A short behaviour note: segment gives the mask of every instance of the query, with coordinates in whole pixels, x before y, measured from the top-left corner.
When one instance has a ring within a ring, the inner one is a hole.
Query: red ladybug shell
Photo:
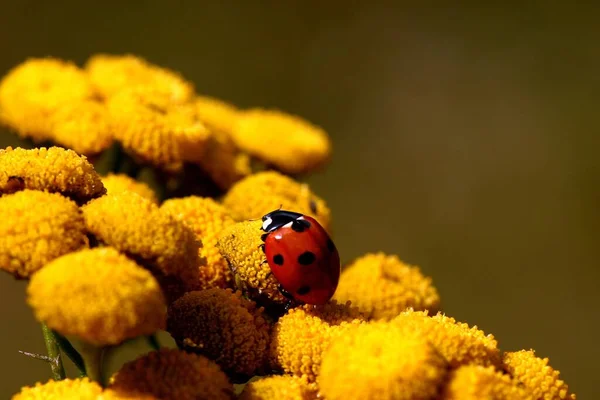
[[[272,272],[283,288],[295,299],[308,304],[322,304],[331,299],[337,288],[341,270],[339,254],[333,242],[325,230],[314,218],[302,215],[298,219],[305,225],[304,229],[294,229],[291,222],[270,231],[265,238],[265,255]]]

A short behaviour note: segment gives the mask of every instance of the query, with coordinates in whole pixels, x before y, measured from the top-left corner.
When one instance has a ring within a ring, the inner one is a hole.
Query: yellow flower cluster
[[[108,194],[117,194],[128,191],[133,192],[149,200],[153,203],[158,204],[158,200],[155,192],[146,183],[138,181],[125,174],[108,173],[107,175],[102,177],[102,182],[107,191]]]
[[[68,379],[57,381],[51,380],[45,383],[38,382],[33,387],[25,387],[18,393],[13,396],[11,400],[98,400],[102,392],[102,387],[97,383],[87,378],[82,378],[78,379]]]
[[[282,400],[312,400],[316,398],[317,394],[316,387],[297,377],[292,375],[273,375],[260,378],[246,384],[243,390],[238,397],[239,400],[271,400],[275,399]]]

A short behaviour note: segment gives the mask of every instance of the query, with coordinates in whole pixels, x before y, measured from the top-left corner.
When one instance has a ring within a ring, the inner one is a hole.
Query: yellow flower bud
[[[75,379],[66,379],[58,381],[50,380],[44,383],[38,382],[34,386],[24,387],[16,394],[12,398],[12,400],[99,400],[102,390],[100,385],[86,377]]]

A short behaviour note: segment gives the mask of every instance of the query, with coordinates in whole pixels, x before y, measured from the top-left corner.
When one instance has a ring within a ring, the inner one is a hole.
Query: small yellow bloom
[[[105,395],[105,400],[132,399],[191,400],[231,400],[234,396],[233,385],[229,382],[227,377],[217,364],[202,356],[174,349],[162,349],[147,354],[125,364],[112,378]]]
[[[29,190],[24,190],[13,194],[0,197],[0,254],[0,268],[12,274],[18,278],[28,278],[50,261],[60,256],[87,246],[88,242],[83,218],[76,204],[72,201],[56,193],[51,193]]]
[[[423,275],[418,267],[405,264],[396,255],[388,255],[381,252],[367,254],[357,259],[343,270],[334,298],[342,302],[350,301],[371,319],[391,319],[410,307],[416,310],[424,310],[437,311],[440,303],[440,297],[430,278]]]
[[[45,383],[38,382],[34,386],[28,387],[23,387],[20,391],[12,397],[12,400],[99,400],[102,390],[100,385],[86,377],[75,379],[66,379],[58,381],[50,380]]]
[[[115,173],[110,173],[102,177],[102,181],[109,195],[121,193],[127,191],[134,192],[147,199],[153,203],[158,204],[158,200],[154,191],[145,183],[134,179],[125,174]]]
[[[109,123],[107,110],[105,104],[93,100],[82,101],[64,104],[54,112],[51,118],[52,125],[51,134],[51,139],[56,143],[64,147],[69,148],[81,154],[88,155],[94,155],[100,153],[110,147],[113,141],[112,129]]]
[[[330,211],[324,200],[312,193],[308,185],[296,181],[280,173],[273,171],[265,171],[248,176],[233,185],[223,199],[224,206],[228,208],[237,221],[260,218],[267,213],[280,208],[297,212],[314,217],[326,229],[330,229]]]
[[[27,288],[28,303],[33,308],[36,318],[62,334],[76,336],[89,343],[96,345],[108,345],[117,344],[127,339],[149,334],[164,328],[166,319],[166,306],[164,297],[156,280],[150,273],[111,247],[100,248],[83,250],[60,257],[51,262],[33,276]]]
[[[197,238],[202,241],[203,245],[200,249],[200,257],[206,259],[206,263],[202,264],[199,269],[200,290],[214,287],[225,288],[233,286],[233,276],[226,261],[221,255],[216,246],[218,235],[226,228],[231,226],[235,223],[225,208],[212,199],[195,196],[189,196],[184,198],[176,198],[167,200],[161,205],[161,209],[171,214],[179,220],[187,224],[195,233]]]
[[[395,329],[392,325],[381,323],[361,325],[336,338],[328,349],[324,350],[318,383],[322,393],[329,400],[347,399],[352,398],[368,400],[373,399],[407,400],[416,399],[433,399],[443,382],[447,372],[447,366],[444,360],[424,338]]]
[[[244,299],[239,291],[234,293],[231,289],[224,289],[215,288],[206,290],[187,293],[170,305],[168,312],[167,329],[180,347],[190,351],[196,351],[219,364],[223,370],[238,374],[251,375],[262,368],[265,362],[269,343],[269,335],[270,327],[263,316],[263,308],[257,308],[255,303]]]
[[[197,289],[199,285],[198,268],[206,262],[198,257],[200,243],[196,238],[194,232],[186,225],[168,213],[161,210],[157,205],[133,192],[127,191],[95,199],[82,207],[87,230],[101,242],[115,247],[120,251],[133,257],[154,274],[161,284],[170,301],[180,296],[183,292]]]
[[[9,193],[24,189],[29,189],[60,193],[80,203],[105,195],[106,191],[103,185],[101,179],[85,156],[80,156],[76,152],[58,147],[44,148],[38,148],[30,150],[9,147],[0,150],[0,194]]]
[[[445,400],[480,400],[484,399],[505,400],[538,400],[530,396],[507,375],[495,370],[492,366],[485,367],[478,365],[464,365],[455,370],[451,371],[449,381],[446,386],[440,399]]]
[[[402,313],[391,321],[391,323],[408,332],[416,333],[426,338],[447,361],[451,367],[455,368],[461,365],[474,364],[500,366],[500,353],[494,335],[486,334],[475,326],[471,327],[465,323],[457,322],[454,318],[448,317],[440,313],[432,317],[429,316],[427,311],[415,311],[409,310]]]
[[[242,400],[311,400],[316,398],[317,392],[316,388],[314,384],[309,384],[302,379],[292,375],[273,375],[257,379],[246,384],[242,392],[237,399]]]
[[[321,128],[297,116],[278,111],[255,108],[241,112],[232,130],[232,136],[237,145],[241,149],[288,174],[307,173],[319,168],[325,164],[329,159],[331,151],[331,142],[326,132]]]
[[[168,97],[169,93],[150,86],[139,86],[122,90],[112,97],[107,102],[115,137],[122,145],[124,149],[142,161],[163,169],[167,171],[180,171],[185,161],[195,162],[202,158],[211,133],[206,126],[199,121],[191,104],[173,104]]]
[[[286,373],[295,375],[303,378],[310,382],[314,382],[320,370],[322,354],[330,344],[350,329],[358,324],[364,323],[364,319],[357,309],[347,304],[342,304],[332,301],[326,304],[318,306],[306,305],[290,309],[287,314],[280,318],[273,328],[269,353],[272,367],[282,370]]]
[[[235,106],[219,99],[207,96],[196,96],[195,103],[200,119],[204,122],[213,130],[224,132],[229,136],[240,115],[240,110]]]
[[[284,304],[288,301],[279,290],[279,283],[272,274],[263,252],[260,247],[262,243],[261,236],[264,232],[260,230],[263,221],[257,220],[236,223],[223,229],[217,241],[217,248],[228,263],[235,278],[237,287],[254,300],[260,304],[277,306]]]
[[[51,116],[60,108],[71,103],[76,103],[93,97],[94,92],[84,72],[73,63],[55,58],[31,58],[11,69],[4,77],[0,83],[0,119],[23,137],[29,137],[38,142],[50,139],[52,135],[52,129]]]
[[[533,398],[541,400],[562,400],[567,399],[576,400],[575,394],[569,394],[568,386],[564,381],[559,378],[560,372],[552,368],[549,364],[549,358],[538,358],[533,350],[520,350],[522,351],[510,352],[505,353],[503,357],[503,364],[504,368],[513,378],[513,379],[526,388]]]
[[[97,54],[88,59],[85,68],[93,85],[101,95],[107,98],[113,96],[122,89],[137,86],[150,86],[167,92],[170,100],[176,103],[191,100],[194,93],[194,87],[192,83],[187,81],[177,72],[155,65],[140,57],[128,54],[124,55]]]

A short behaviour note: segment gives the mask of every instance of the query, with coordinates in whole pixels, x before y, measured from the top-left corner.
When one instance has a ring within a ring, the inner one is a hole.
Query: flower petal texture
[[[523,388],[519,387],[509,376],[498,371],[491,366],[486,367],[478,365],[464,365],[455,370],[450,373],[449,380],[441,397],[442,400],[479,400],[483,399],[504,400],[534,400],[538,399],[528,395]]]
[[[188,225],[194,232],[203,245],[199,250],[200,257],[207,261],[199,267],[199,275],[200,289],[207,289],[215,287],[222,288],[233,287],[233,276],[226,261],[220,253],[216,246],[218,235],[226,228],[231,226],[235,223],[227,210],[213,199],[199,196],[189,196],[184,198],[169,199],[162,203],[161,210],[169,213],[179,220]]]
[[[49,262],[56,258],[88,246],[88,242],[83,217],[75,203],[59,194],[30,190],[24,190],[13,194],[0,197],[0,254],[0,268],[12,274],[19,279],[28,278]]]
[[[0,194],[10,193],[24,189],[31,189],[52,192],[58,192],[73,199],[79,203],[84,203],[89,200],[104,195],[106,191],[99,176],[85,156],[79,155],[73,151],[58,147],[44,148],[38,148],[30,150],[8,147],[0,150]]]
[[[239,148],[275,167],[286,174],[296,174],[310,172],[323,166],[329,159],[331,151],[331,142],[326,132],[321,128],[295,115],[288,114],[278,110],[270,110],[258,108],[254,108],[241,112],[232,130],[232,137]]]
[[[561,400],[568,399],[573,400],[577,397],[569,392],[568,385],[562,380],[559,377],[560,372],[552,368],[549,364],[549,359],[537,357],[534,350],[520,350],[522,351],[510,352],[505,353],[503,357],[503,364],[504,368],[513,378],[517,382],[525,387],[533,398],[541,400]]]
[[[292,375],[273,375],[259,378],[246,384],[238,399],[241,400],[270,400],[274,399],[283,400],[311,400],[316,398],[317,394],[316,388],[300,378]]]
[[[123,365],[111,379],[105,398],[110,399],[149,399],[154,398],[164,400],[230,400],[234,398],[234,389],[227,377],[217,364],[203,356],[174,349],[162,349],[158,351],[151,352]]]
[[[438,310],[440,302],[440,297],[430,278],[423,275],[418,267],[405,264],[395,255],[390,255],[381,252],[367,254],[355,260],[343,270],[337,290],[334,297],[341,302],[351,301],[356,306],[370,319],[392,319],[410,307],[416,310],[429,310],[434,312]]]
[[[268,349],[270,328],[264,317],[262,308],[257,308],[255,303],[242,297],[239,291],[234,293],[231,289],[224,289],[215,288],[206,290],[187,293],[170,305],[168,312],[167,330],[172,336],[181,348],[199,353],[218,363],[223,370],[237,374],[252,375],[264,366]]]
[[[74,335],[91,344],[100,345],[118,344],[127,339],[149,334],[165,327],[166,305],[164,297],[156,280],[150,273],[111,247],[104,247],[79,251],[55,259],[32,277],[27,289],[28,302],[33,309],[37,319],[64,335]]]
[[[357,309],[348,304],[338,304],[335,300],[323,305],[317,306],[305,305],[291,309],[279,319],[273,328],[269,353],[272,367],[303,378],[310,382],[314,382],[319,372],[323,352],[327,349],[329,345],[357,324],[364,323],[364,318]]]
[[[107,190],[107,194],[116,194],[128,191],[133,192],[149,200],[153,203],[158,204],[157,196],[150,186],[143,182],[134,179],[125,174],[119,173],[109,173],[101,178],[104,186]]]
[[[198,289],[199,285],[198,267],[204,262],[198,255],[201,244],[189,227],[168,213],[161,210],[151,201],[132,192],[123,192],[95,199],[82,207],[87,230],[101,242],[114,247],[133,258],[139,263],[150,270],[158,279],[170,302],[186,291]]]
[[[98,400],[102,392],[102,386],[86,377],[75,379],[66,379],[58,381],[50,380],[44,383],[38,382],[34,386],[24,387],[16,394],[12,398],[12,400]]]
[[[388,324],[363,324],[336,338],[323,354],[320,374],[318,380],[319,387],[326,399],[335,400],[352,398],[363,399],[391,400],[432,399],[437,395],[447,373],[446,362],[424,338],[401,331]]]

